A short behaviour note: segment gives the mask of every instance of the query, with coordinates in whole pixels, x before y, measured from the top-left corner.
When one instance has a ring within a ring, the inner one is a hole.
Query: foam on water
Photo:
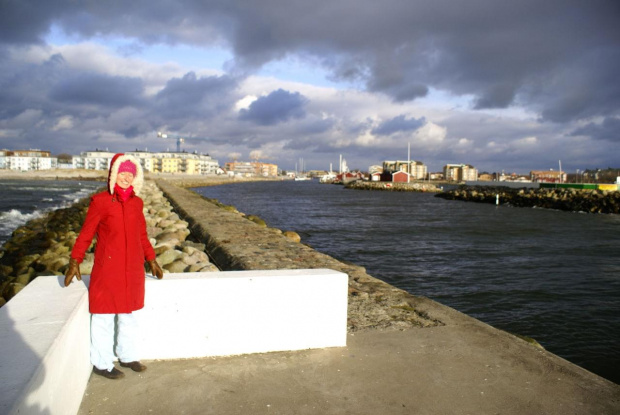
[[[60,183],[45,181],[24,182],[20,181],[0,181],[0,191],[4,195],[0,202],[0,245],[4,244],[9,238],[12,232],[29,221],[43,216],[51,211],[68,207],[102,187],[102,183],[92,182],[81,183],[75,182],[64,182]]]
[[[22,225],[28,221],[42,216],[42,212],[38,210],[30,213],[23,213],[16,209],[12,209],[7,212],[0,212],[0,228],[4,234],[4,230],[12,230]]]

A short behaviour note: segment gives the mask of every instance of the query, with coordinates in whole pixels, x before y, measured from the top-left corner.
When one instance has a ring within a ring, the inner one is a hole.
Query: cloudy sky
[[[567,172],[592,168],[620,167],[620,1],[510,0],[162,0],[102,1],[56,0],[0,0],[0,148],[17,149],[35,148],[73,154],[98,148],[119,152],[138,149],[151,151],[176,150],[176,140],[157,137],[157,131],[188,137],[182,149],[212,154],[219,161],[260,159],[293,170],[302,158],[307,169],[336,169],[341,153],[350,167],[364,170],[387,159],[406,159],[409,144],[412,159],[423,161],[434,172],[447,163],[469,163],[483,171],[528,172],[533,169],[557,169],[560,161]]]

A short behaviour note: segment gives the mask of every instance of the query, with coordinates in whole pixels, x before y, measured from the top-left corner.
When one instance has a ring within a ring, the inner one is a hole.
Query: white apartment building
[[[197,153],[175,152],[165,152],[153,153],[145,151],[124,152],[139,160],[142,167],[146,172],[175,173],[197,175],[216,174],[219,167],[218,161],[207,155]],[[73,167],[90,170],[108,170],[112,159],[115,153],[96,150],[97,151],[83,152],[78,156],[73,157]]]
[[[13,151],[7,150],[2,150],[0,153],[0,168],[5,169],[21,171],[42,170],[46,170],[55,169],[57,166],[57,157],[52,157],[50,151],[32,150],[17,150]]]
[[[471,165],[463,164],[448,164],[444,166],[444,177],[446,180],[461,181],[474,181],[478,180],[478,170]]]
[[[94,170],[108,170],[112,159],[115,153],[107,151],[102,151],[96,150],[94,151],[89,151],[80,153],[80,156],[73,156],[73,168],[77,169]]]
[[[7,154],[7,150],[0,150],[0,169],[4,169],[8,168],[6,166],[7,161],[6,160]]]

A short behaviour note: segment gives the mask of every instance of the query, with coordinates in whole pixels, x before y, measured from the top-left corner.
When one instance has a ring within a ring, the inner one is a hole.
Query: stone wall
[[[414,296],[367,274],[363,267],[337,260],[304,245],[296,232],[270,228],[258,217],[241,213],[231,206],[225,206],[215,200],[210,200],[180,186],[213,185],[230,182],[226,180],[172,180],[160,179],[155,182],[147,180],[142,196],[148,233],[157,255],[157,259],[165,272],[192,272],[244,270],[307,269],[327,268],[345,273],[349,276],[348,331],[355,331],[365,329],[403,329],[441,325],[454,311],[423,297]],[[67,268],[70,254],[86,214],[89,201],[87,197],[69,208],[56,210],[45,217],[31,221],[14,231],[0,254],[0,306],[17,294],[27,284],[39,275],[62,275]],[[82,274],[90,274],[94,258],[92,245],[81,267]]]
[[[437,192],[441,191],[435,184],[420,182],[411,183],[393,182],[377,182],[357,180],[349,183],[345,186],[350,189],[363,190],[395,191],[400,192]]]
[[[400,329],[441,325],[439,315],[429,316],[426,305],[430,300],[409,294],[367,274],[364,268],[356,265],[336,260],[288,237],[281,230],[270,228],[256,217],[249,217],[237,211],[234,207],[222,205],[215,200],[205,198],[189,190],[181,188],[163,180],[156,181],[183,220],[186,220],[193,235],[206,245],[206,251],[214,263],[222,270],[258,270],[327,268],[346,273],[349,277],[348,327],[352,331],[369,328]]]
[[[506,187],[494,187],[462,186],[456,189],[440,193],[435,196],[450,200],[458,200],[485,203],[497,203],[520,207],[535,207],[568,211],[595,213],[620,213],[620,192],[616,191],[587,190],[573,189],[514,189]]]
[[[63,275],[68,265],[70,254],[87,212],[89,202],[89,198],[85,198],[70,207],[56,210],[41,218],[32,220],[15,230],[0,252],[0,306],[9,300],[35,278],[41,275]],[[177,214],[172,211],[172,206],[151,180],[145,184],[142,196],[148,235],[157,255],[157,260],[165,272],[199,272],[218,271],[217,267],[210,262],[204,250],[205,246],[193,240],[187,227],[188,223],[181,220]],[[90,275],[94,261],[94,242],[88,251],[80,268],[81,274]]]

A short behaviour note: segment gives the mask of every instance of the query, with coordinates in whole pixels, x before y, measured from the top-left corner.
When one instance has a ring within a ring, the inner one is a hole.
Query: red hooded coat
[[[71,257],[81,263],[95,235],[97,236],[94,264],[91,275],[89,290],[90,313],[107,314],[129,313],[144,307],[145,280],[144,261],[154,260],[156,256],[148,238],[143,210],[143,201],[138,196],[143,184],[144,176],[140,163],[131,156],[116,153],[111,162],[108,180],[108,190],[92,196],[86,218],[72,251]],[[127,160],[133,161],[137,169],[133,185],[133,194],[124,202],[113,192],[120,164]]]

